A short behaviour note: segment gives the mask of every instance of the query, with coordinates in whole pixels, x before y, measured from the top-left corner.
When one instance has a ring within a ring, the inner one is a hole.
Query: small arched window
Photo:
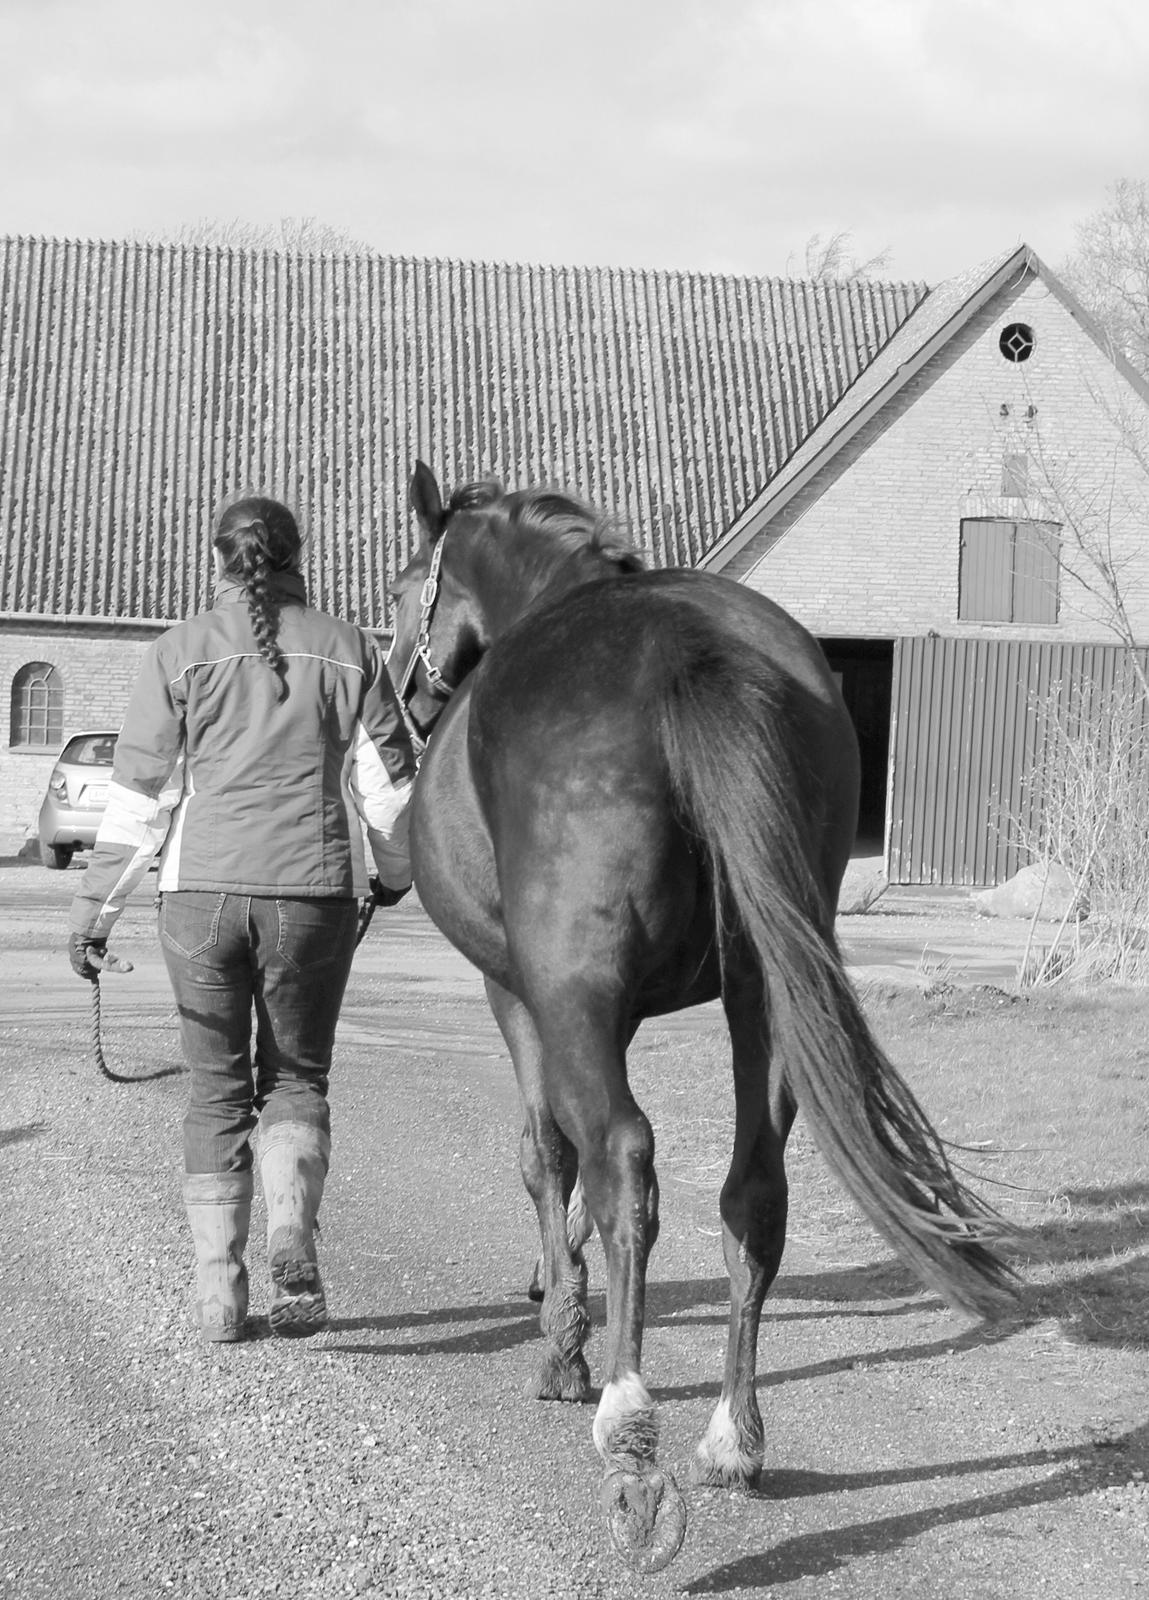
[[[62,740],[64,713],[64,687],[62,675],[53,665],[43,662],[29,662],[19,669],[13,680],[11,695],[10,747],[51,748],[58,747]]]

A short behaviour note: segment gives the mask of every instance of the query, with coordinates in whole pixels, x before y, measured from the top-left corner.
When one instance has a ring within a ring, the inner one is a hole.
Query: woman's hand
[[[377,876],[372,876],[370,880],[371,898],[375,905],[385,907],[391,907],[399,903],[405,895],[409,893],[411,885],[396,889],[385,886]]]

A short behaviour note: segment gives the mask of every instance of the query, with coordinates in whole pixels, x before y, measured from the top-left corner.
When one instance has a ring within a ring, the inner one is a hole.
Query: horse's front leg
[[[763,1300],[778,1271],[785,1243],[788,1195],[783,1152],[796,1110],[776,1061],[771,1062],[771,1041],[762,985],[756,973],[739,981],[733,957],[726,964],[724,1003],[732,1039],[735,1095],[735,1136],[731,1164],[720,1198],[723,1246],[730,1282],[730,1319],[722,1392],[694,1458],[692,1478],[698,1483],[743,1488],[756,1482],[764,1461],[764,1433],[755,1387],[758,1337]]]
[[[641,1377],[647,1260],[658,1233],[658,1190],[654,1167],[654,1141],[649,1122],[633,1100],[626,1082],[624,1043],[630,1033],[607,1018],[559,1006],[545,1021],[543,1063],[548,1100],[578,1148],[580,1172],[592,1217],[601,1234],[607,1264],[607,1329],[603,1387],[592,1434],[605,1468],[602,1499],[612,1539],[621,1556],[640,1571],[655,1571],[666,1565],[678,1551],[685,1531],[686,1509],[672,1477],[657,1466],[658,1411]]]
[[[489,979],[485,981],[490,1004],[512,1057],[524,1115],[519,1161],[525,1186],[536,1207],[543,1251],[532,1284],[532,1298],[541,1299],[540,1327],[544,1337],[543,1357],[527,1391],[535,1398],[580,1401],[590,1396],[590,1377],[583,1349],[590,1331],[587,1304],[587,1274],[581,1248],[592,1229],[580,1188],[576,1186],[577,1154],[549,1109],[543,1087],[540,1038],[527,1009],[514,995]]]

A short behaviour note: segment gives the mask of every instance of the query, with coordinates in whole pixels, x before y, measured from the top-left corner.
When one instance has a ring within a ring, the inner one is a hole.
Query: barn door
[[[925,637],[896,640],[894,650],[891,745],[886,847],[889,876],[894,883],[979,886],[1004,881],[1026,863],[1017,843],[1017,819],[1032,825],[1038,800],[1035,786],[1025,780],[1040,764],[1042,708],[1053,697],[1083,692],[1088,703],[1104,707],[1107,692],[1125,667],[1120,646]]]
[[[888,870],[892,883],[977,886],[999,882],[1020,865],[1010,823],[1011,810],[1018,804],[1027,721],[1026,708],[1033,646],[1020,642],[923,637],[897,640],[894,655],[890,783],[887,837]]]

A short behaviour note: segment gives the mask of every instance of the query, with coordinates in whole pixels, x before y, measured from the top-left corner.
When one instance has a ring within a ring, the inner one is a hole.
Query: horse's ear
[[[436,479],[430,468],[422,460],[416,460],[410,487],[413,509],[429,545],[433,546],[442,535],[446,522],[441,495]]]

